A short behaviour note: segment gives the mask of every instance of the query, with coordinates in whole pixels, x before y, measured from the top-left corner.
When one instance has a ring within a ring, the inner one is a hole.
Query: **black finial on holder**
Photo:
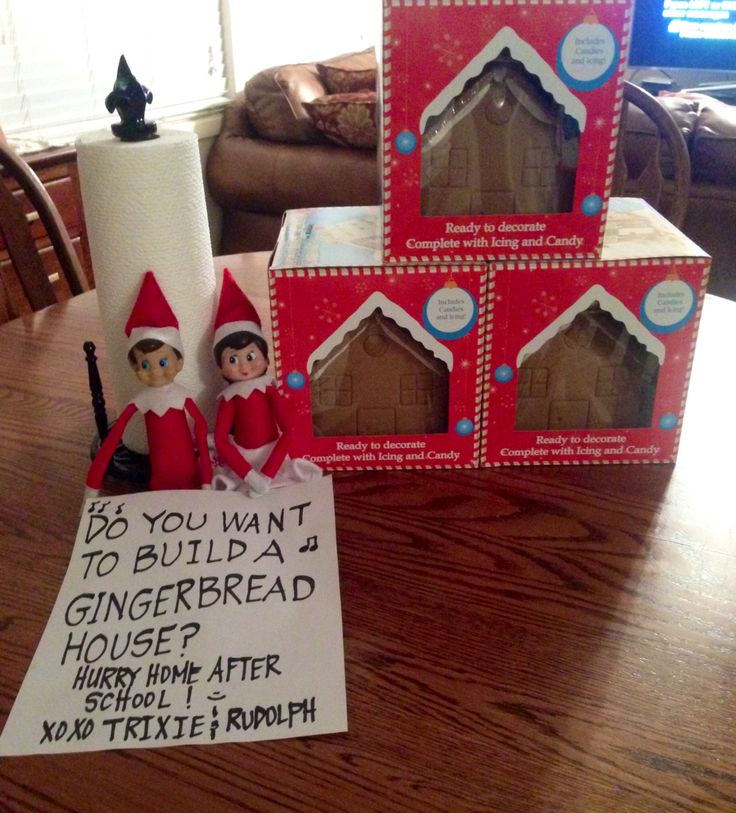
[[[111,126],[113,134],[124,141],[139,141],[157,138],[157,126],[155,122],[145,122],[145,104],[151,104],[153,97],[152,92],[138,82],[130,70],[124,56],[120,56],[117,75],[112,92],[106,97],[105,104],[108,112],[118,111],[121,122]]]
[[[108,421],[101,379],[97,365],[97,358],[95,354],[96,348],[95,344],[91,341],[85,341],[83,347],[88,368],[88,378],[95,421],[100,439],[102,440],[108,435]]]
[[[90,458],[94,459],[98,452],[101,442],[107,437],[109,430],[108,420],[102,384],[97,364],[96,347],[92,341],[85,341],[83,347],[88,368],[88,377],[96,427],[99,433],[93,440],[90,452]],[[129,449],[121,442],[115,451],[106,473],[105,477],[132,483],[144,487],[150,482],[150,462],[148,456]]]

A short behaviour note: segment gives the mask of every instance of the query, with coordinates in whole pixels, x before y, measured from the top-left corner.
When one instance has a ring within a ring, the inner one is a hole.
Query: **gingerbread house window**
[[[401,376],[400,400],[402,405],[412,406],[415,405],[429,405],[431,402],[434,383],[431,374],[406,374]]]
[[[549,378],[549,371],[545,368],[540,368],[530,369],[526,368],[519,371],[519,376],[518,391],[526,397],[544,397],[547,393],[547,385]]]
[[[314,436],[332,436],[418,434],[448,432],[449,377],[451,358],[447,348],[437,342],[411,317],[380,294],[375,294],[310,357],[309,366]]]
[[[350,406],[352,403],[352,375],[336,375],[334,376],[324,376],[319,382],[315,395],[322,406],[327,408],[337,406]]]
[[[557,79],[551,69],[532,48],[507,27],[501,31],[430,104],[424,112],[420,125],[422,131],[421,210],[423,215],[435,216],[555,213],[572,211],[580,135],[586,117],[579,103]],[[540,75],[535,74],[521,59],[514,58],[516,53],[523,54]]]
[[[600,286],[594,286],[592,290],[519,353],[515,428],[519,430],[617,428],[630,428],[651,426],[659,370],[664,353],[662,344],[647,331],[630,312]]]

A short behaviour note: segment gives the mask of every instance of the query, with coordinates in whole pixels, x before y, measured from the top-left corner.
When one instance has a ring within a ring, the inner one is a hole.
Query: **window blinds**
[[[222,100],[226,91],[219,0],[200,0],[189,4],[169,0],[0,0],[0,123],[6,134],[36,137],[55,128],[69,128],[98,119],[110,120],[103,101],[114,84],[120,54],[124,54],[134,76],[154,93],[148,119],[200,109]]]

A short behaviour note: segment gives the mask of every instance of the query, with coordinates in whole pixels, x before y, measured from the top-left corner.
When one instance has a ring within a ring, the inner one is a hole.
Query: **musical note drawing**
[[[312,552],[318,549],[318,537],[315,535],[307,538],[306,543],[299,548],[299,552]]]

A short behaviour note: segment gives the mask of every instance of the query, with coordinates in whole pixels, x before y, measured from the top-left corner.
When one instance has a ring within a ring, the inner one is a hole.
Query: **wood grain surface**
[[[345,646],[349,731],[345,734],[248,744],[167,748],[5,759],[0,762],[0,811],[295,811],[329,813],[336,811],[497,811],[504,813],[736,811],[736,586],[733,470],[736,387],[732,376],[736,303],[707,297],[677,465],[522,467],[475,471],[353,472],[334,476]],[[0,328],[0,723],[6,719],[61,585],[76,531],[93,423],[81,343],[88,338],[102,344],[94,294],[87,294]],[[229,257],[226,262],[245,280],[248,263]]]

